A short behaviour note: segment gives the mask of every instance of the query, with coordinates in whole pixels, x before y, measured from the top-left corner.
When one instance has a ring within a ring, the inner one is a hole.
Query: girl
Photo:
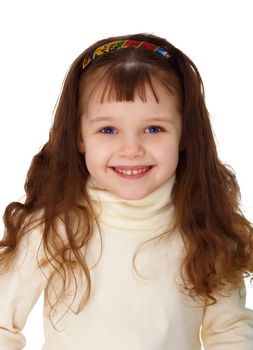
[[[33,159],[25,182],[26,198],[24,204],[17,202],[9,203],[4,214],[5,232],[1,242],[0,317],[0,349],[22,349],[26,343],[21,332],[32,308],[44,289],[44,323],[45,339],[44,350],[92,349],[199,350],[202,342],[205,350],[253,350],[253,311],[245,308],[245,291],[244,278],[253,273],[253,227],[239,209],[239,188],[234,173],[219,160],[204,99],[203,83],[195,65],[186,55],[163,38],[149,33],[106,38],[97,42],[82,53],[72,64],[65,81],[48,141]]]

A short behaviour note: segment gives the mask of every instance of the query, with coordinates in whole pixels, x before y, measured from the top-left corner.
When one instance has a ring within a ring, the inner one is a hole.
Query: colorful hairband
[[[99,47],[92,51],[88,56],[84,58],[82,67],[83,69],[92,61],[98,57],[113,50],[118,49],[133,47],[141,48],[149,50],[156,52],[160,54],[166,58],[170,58],[171,56],[168,52],[168,51],[161,47],[150,43],[145,41],[125,40],[122,40],[118,41],[110,42]]]

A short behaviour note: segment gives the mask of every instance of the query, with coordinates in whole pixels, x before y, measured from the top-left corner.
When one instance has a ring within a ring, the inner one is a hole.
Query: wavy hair
[[[35,228],[40,226],[45,258],[39,262],[40,269],[47,264],[53,268],[44,294],[53,311],[64,298],[70,276],[74,279],[76,288],[75,272],[77,267],[84,273],[87,284],[78,313],[89,301],[91,290],[91,281],[89,269],[83,252],[92,236],[95,220],[99,226],[86,189],[86,183],[89,175],[83,154],[78,151],[77,141],[80,128],[80,118],[87,101],[82,101],[82,96],[92,78],[98,75],[98,83],[106,82],[105,86],[116,101],[133,101],[137,91],[144,102],[146,82],[151,87],[158,102],[152,83],[151,78],[156,78],[169,90],[174,89],[178,97],[182,118],[182,134],[178,166],[176,172],[176,180],[171,196],[175,207],[174,225],[179,229],[187,252],[182,262],[181,275],[184,287],[191,297],[197,296],[215,303],[214,292],[218,291],[227,283],[235,287],[239,286],[243,278],[253,273],[253,226],[245,217],[240,209],[240,192],[236,177],[231,167],[222,163],[218,157],[208,111],[205,104],[204,88],[201,77],[194,63],[181,51],[166,40],[153,34],[141,33],[107,38],[95,43],[78,56],[70,67],[64,82],[56,110],[48,141],[33,158],[27,174],[25,185],[26,196],[24,203],[12,202],[5,209],[4,216],[5,232],[0,244],[0,262],[1,272],[7,271],[8,266],[14,259],[15,253],[23,236],[36,232]],[[82,66],[83,59],[96,48],[111,41],[127,39],[147,41],[165,48],[173,56],[169,60],[153,52],[144,49],[132,48],[112,51],[93,60],[83,71]],[[54,303],[50,301],[50,291],[55,277],[62,278],[63,285]],[[63,226],[64,238],[59,232],[59,224]]]

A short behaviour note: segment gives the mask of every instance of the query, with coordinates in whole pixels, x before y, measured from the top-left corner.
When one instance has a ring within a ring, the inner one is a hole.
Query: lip
[[[151,164],[147,165],[141,165],[131,166],[127,166],[121,165],[123,166],[116,166],[112,167],[113,169],[118,168],[124,170],[138,170],[149,167],[153,167],[153,165],[149,165]]]
[[[116,171],[114,167],[112,167],[113,172],[118,176],[125,179],[132,180],[141,178],[147,176],[153,168],[155,166],[149,166],[149,169],[146,171],[139,174],[133,175],[129,175]],[[135,168],[132,167],[131,169],[133,169],[137,170],[136,166]],[[139,168],[144,168],[143,166]],[[130,170],[129,168],[125,170]],[[148,167],[147,165],[146,167]]]

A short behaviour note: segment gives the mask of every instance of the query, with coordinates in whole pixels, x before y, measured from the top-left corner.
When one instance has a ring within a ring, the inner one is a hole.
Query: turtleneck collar
[[[173,176],[165,183],[156,190],[140,200],[129,200],[123,199],[116,195],[99,186],[89,177],[86,186],[87,191],[92,203],[92,205],[98,215],[99,221],[100,222],[113,227],[125,230],[144,231],[153,231],[154,229],[158,229],[168,224],[172,214],[173,206],[171,200],[171,193],[175,180],[175,173]]]

